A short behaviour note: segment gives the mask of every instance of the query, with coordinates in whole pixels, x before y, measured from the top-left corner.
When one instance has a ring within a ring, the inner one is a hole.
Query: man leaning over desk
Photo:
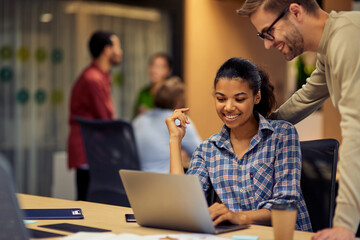
[[[303,119],[319,108],[329,96],[335,108],[339,111],[341,118],[342,145],[340,151],[339,171],[340,175],[337,202],[333,224],[333,228],[319,231],[313,238],[317,240],[328,239],[335,239],[346,240],[355,239],[355,234],[360,221],[360,110],[360,12],[337,12],[333,11],[328,14],[318,6],[315,0],[246,0],[242,7],[238,10],[238,15],[249,16],[252,23],[258,32],[258,36],[263,40],[266,49],[275,48],[283,54],[286,60],[290,60],[306,51],[317,52],[316,69],[307,80],[307,83],[277,110],[271,115],[275,119],[283,119],[295,124]]]

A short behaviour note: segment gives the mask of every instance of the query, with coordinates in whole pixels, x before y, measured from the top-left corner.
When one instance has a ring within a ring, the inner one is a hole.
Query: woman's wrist
[[[250,218],[245,214],[241,212],[237,212],[236,214],[237,216],[237,223],[240,225],[251,224],[252,222]]]
[[[181,142],[182,140],[180,136],[170,136],[169,144],[172,145],[172,144],[176,144],[181,145]]]

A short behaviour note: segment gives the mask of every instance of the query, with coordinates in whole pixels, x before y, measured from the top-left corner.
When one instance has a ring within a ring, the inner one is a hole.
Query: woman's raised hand
[[[187,117],[185,113],[189,111],[189,108],[182,108],[174,110],[173,114],[165,120],[167,127],[169,132],[170,138],[178,138],[178,140],[182,140],[185,134],[186,124],[189,124],[190,122]],[[177,126],[175,122],[177,120],[179,120],[180,124],[178,125]]]

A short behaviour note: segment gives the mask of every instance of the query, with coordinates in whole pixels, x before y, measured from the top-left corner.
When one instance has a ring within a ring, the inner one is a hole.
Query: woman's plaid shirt
[[[252,139],[248,151],[240,158],[235,155],[230,140],[230,129],[224,125],[220,132],[212,136],[199,145],[192,157],[191,165],[186,174],[198,175],[205,192],[209,189],[211,183],[222,202],[231,210],[237,212],[260,209],[264,208],[269,210],[273,202],[295,202],[298,208],[298,212],[296,226],[296,230],[312,231],[310,220],[300,186],[301,166],[301,154],[300,145],[297,132],[294,126],[287,122],[276,120],[267,120],[259,114],[255,114],[259,121],[259,129],[257,134]]]

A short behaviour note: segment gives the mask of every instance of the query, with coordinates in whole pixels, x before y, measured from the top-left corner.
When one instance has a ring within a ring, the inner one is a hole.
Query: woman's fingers
[[[215,226],[225,221],[228,221],[234,224],[237,224],[237,222],[234,222],[234,218],[232,213],[231,212],[227,212],[227,213],[221,215],[214,220],[213,219],[213,223]]]
[[[185,115],[185,122],[188,124],[190,124],[190,122],[186,114],[184,114],[190,110],[189,108],[183,108],[181,109],[180,109],[182,114],[183,114],[184,117]]]
[[[230,210],[223,204],[217,203],[217,202],[213,204],[209,207],[209,209],[210,215],[212,219],[216,219],[217,218],[221,215],[224,214]]]
[[[186,124],[189,124],[190,122],[187,117],[185,113],[189,111],[189,108],[180,108],[182,109],[178,109],[174,110],[173,114],[165,120],[167,126],[169,131],[170,136],[172,136],[178,138],[183,138],[184,134],[185,134]],[[180,121],[179,122],[177,126],[176,121]]]
[[[175,120],[179,120],[180,122],[180,126],[184,128],[186,128],[186,124],[189,124],[190,122],[187,117],[185,113],[185,112],[189,111],[189,108],[180,108],[182,109],[178,109],[174,110],[173,114],[166,120],[167,124],[171,122],[170,121],[175,123]]]
[[[234,224],[250,224],[250,221],[247,216],[241,213],[240,212],[236,213],[228,209],[224,204],[214,203],[213,205],[209,207],[210,215],[212,217],[214,226],[215,225],[219,225],[218,224],[224,221],[229,221]]]
[[[175,111],[179,111],[183,113],[187,112],[191,109],[189,108],[181,108],[173,110]]]
[[[209,207],[209,209],[210,215],[213,220],[215,220],[221,216],[229,212],[230,210],[223,204],[215,203]]]
[[[189,111],[189,108],[180,108],[182,109],[177,109],[175,110],[173,115],[178,119],[180,120],[180,125],[186,128],[186,124],[188,124],[191,122],[188,119],[188,118],[185,113]]]

